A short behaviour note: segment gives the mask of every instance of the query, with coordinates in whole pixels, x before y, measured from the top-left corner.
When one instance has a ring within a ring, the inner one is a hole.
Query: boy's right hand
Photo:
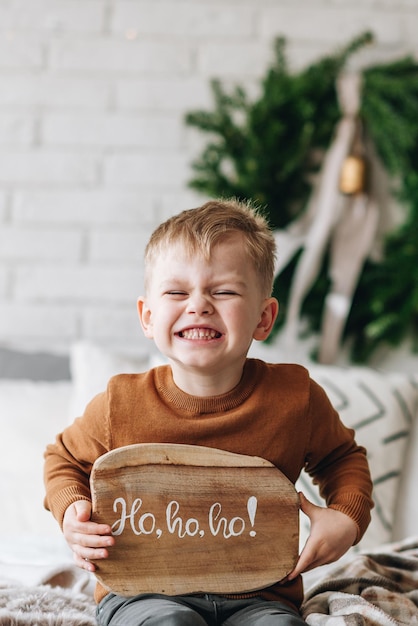
[[[111,526],[104,524],[98,524],[91,521],[91,503],[85,500],[80,500],[70,505],[65,512],[63,522],[63,534],[74,555],[74,560],[77,566],[91,572],[95,571],[95,565],[89,560],[103,559],[108,557],[108,552],[107,548],[114,545],[114,539],[111,533]]]

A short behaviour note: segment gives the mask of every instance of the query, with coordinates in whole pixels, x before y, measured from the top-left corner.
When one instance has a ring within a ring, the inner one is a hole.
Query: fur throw
[[[91,596],[69,589],[47,585],[28,586],[16,585],[0,585],[0,626],[96,626],[95,611],[95,604]]]

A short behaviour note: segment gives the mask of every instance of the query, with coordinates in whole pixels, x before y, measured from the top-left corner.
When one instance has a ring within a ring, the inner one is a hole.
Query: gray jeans
[[[97,621],[100,626],[248,626],[300,626],[306,624],[299,614],[284,603],[272,601],[267,601],[259,597],[233,600],[216,595],[198,595],[169,596],[157,594],[143,594],[128,598],[112,594],[108,594],[100,603],[97,608]]]

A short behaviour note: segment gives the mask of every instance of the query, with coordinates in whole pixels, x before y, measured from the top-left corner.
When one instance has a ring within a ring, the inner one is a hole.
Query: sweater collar
[[[227,393],[217,396],[207,396],[203,397],[190,395],[186,393],[176,386],[173,380],[171,367],[166,365],[155,368],[155,384],[162,399],[168,404],[172,405],[178,410],[194,414],[208,414],[229,411],[239,406],[249,397],[257,383],[260,372],[259,362],[255,359],[247,359],[244,368],[242,377],[237,386]]]

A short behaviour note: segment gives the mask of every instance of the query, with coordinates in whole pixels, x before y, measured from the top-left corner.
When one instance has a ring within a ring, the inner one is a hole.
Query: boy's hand
[[[354,544],[357,536],[357,526],[353,520],[342,512],[327,508],[316,506],[301,493],[299,493],[301,509],[310,519],[311,525],[310,534],[297,563],[293,571],[287,576],[286,580],[291,580],[300,574],[322,565],[336,561]]]
[[[106,548],[114,545],[114,539],[111,534],[111,527],[105,524],[98,524],[90,520],[91,514],[91,503],[85,500],[81,500],[74,503],[67,508],[64,515],[63,524],[63,533],[67,542],[74,554],[74,560],[77,566],[91,572],[95,571],[95,565],[89,561],[108,557],[108,552]]]

